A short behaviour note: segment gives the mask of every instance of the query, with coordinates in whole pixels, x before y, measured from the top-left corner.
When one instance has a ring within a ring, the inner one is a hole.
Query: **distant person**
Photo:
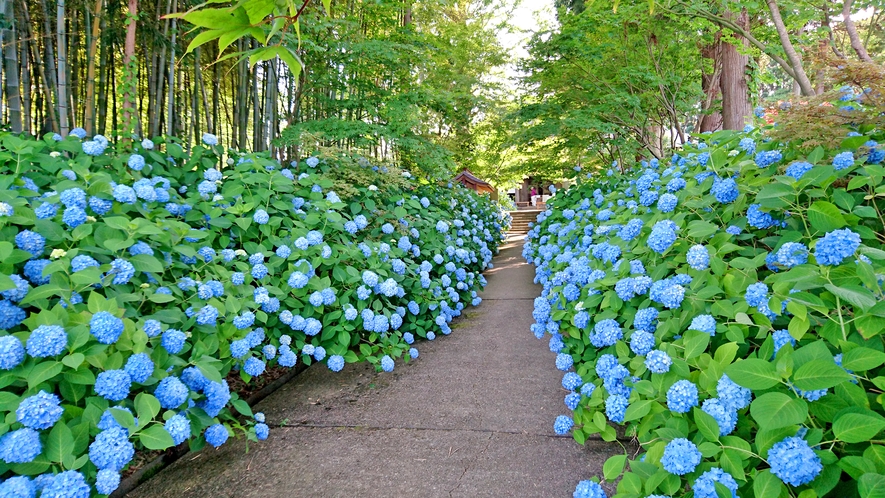
[[[537,189],[534,187],[532,187],[531,190],[531,202],[533,206],[536,205]]]

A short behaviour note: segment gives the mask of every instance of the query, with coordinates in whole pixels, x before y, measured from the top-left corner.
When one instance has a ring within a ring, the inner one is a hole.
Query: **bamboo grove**
[[[491,0],[447,0],[439,2],[335,0],[328,11],[318,2],[304,2],[299,32],[287,33],[281,41],[294,48],[304,66],[293,71],[278,58],[253,64],[229,54],[254,48],[259,42],[246,36],[221,53],[217,44],[208,43],[186,53],[187,48],[197,33],[189,23],[167,16],[194,8],[198,2],[185,0],[0,0],[3,86],[0,119],[11,131],[37,135],[54,132],[64,135],[74,127],[83,127],[88,133],[119,137],[125,129],[145,137],[172,135],[187,145],[196,143],[205,131],[217,135],[225,145],[240,149],[271,150],[280,157],[298,157],[300,147],[335,146],[383,160],[396,160],[427,169],[472,157],[475,146],[475,123],[496,88],[486,76],[506,59],[494,33],[497,6]]]

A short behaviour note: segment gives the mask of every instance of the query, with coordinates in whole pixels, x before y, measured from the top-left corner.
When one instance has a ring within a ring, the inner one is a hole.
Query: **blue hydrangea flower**
[[[90,321],[90,332],[101,344],[113,344],[119,339],[124,329],[123,321],[110,313],[105,311],[101,311],[94,314]]]
[[[216,325],[216,321],[218,316],[218,310],[211,305],[206,305],[200,309],[197,315],[196,323],[199,325]]]
[[[787,242],[780,247],[776,254],[777,263],[787,268],[791,268],[795,266],[807,263],[808,257],[808,250],[803,244],[796,242]]]
[[[135,452],[133,444],[128,440],[128,433],[125,429],[119,428],[110,428],[99,433],[89,447],[89,459],[99,470],[108,469],[120,472],[129,462],[133,457]]]
[[[340,372],[343,368],[345,363],[344,358],[340,355],[331,355],[327,361],[327,367],[331,370],[335,372]]]
[[[180,330],[174,329],[167,329],[162,335],[161,344],[166,351],[170,354],[177,354],[181,352],[186,342],[186,334]]]
[[[768,453],[768,461],[772,472],[786,484],[797,487],[811,482],[819,475],[823,467],[819,456],[813,451],[805,440],[797,436],[785,438],[772,446]]]
[[[73,229],[81,225],[87,221],[87,215],[84,209],[76,206],[72,206],[65,209],[62,220],[69,228]]]
[[[693,472],[702,459],[702,455],[695,444],[685,438],[675,438],[666,445],[661,460],[661,464],[666,471],[672,474],[681,476]]]
[[[16,410],[16,420],[25,426],[33,429],[42,430],[51,428],[63,415],[64,409],[59,406],[60,400],[55,394],[51,394],[41,390],[36,394],[26,398],[21,402]]]
[[[738,410],[748,407],[751,401],[752,395],[750,390],[742,387],[733,382],[727,375],[723,374],[717,384],[717,395],[721,403],[733,410]]]
[[[11,498],[34,498],[37,492],[37,488],[34,483],[26,476],[14,476],[4,481],[0,486],[0,496]]]
[[[20,249],[30,253],[34,257],[40,257],[44,251],[46,239],[43,236],[35,232],[28,230],[23,230],[14,236],[15,245]]]
[[[43,276],[44,269],[51,263],[48,259],[43,259],[33,260],[33,259],[24,264],[24,274],[27,279],[31,281],[32,284],[37,285],[43,285],[49,283],[50,280],[50,276]]]
[[[700,271],[707,269],[710,263],[710,256],[706,247],[699,244],[690,248],[686,255],[687,262],[691,268]]]
[[[730,404],[722,402],[719,398],[712,398],[704,401],[701,408],[705,412],[713,417],[718,422],[720,436],[725,436],[734,431],[737,421],[737,412]]]
[[[837,171],[840,170],[846,169],[854,165],[854,157],[852,151],[845,151],[836,155],[833,159],[832,164]]]
[[[263,361],[255,357],[249,357],[245,362],[243,368],[244,371],[251,376],[255,377],[259,376],[265,372],[266,365]]]
[[[68,470],[52,476],[50,475],[43,487],[41,497],[87,498],[91,496],[91,490],[84,477],[80,472],[73,470]]]
[[[768,301],[768,286],[760,281],[749,286],[748,287],[745,293],[745,299],[748,305],[752,307],[756,307],[763,303]]]
[[[16,463],[25,463],[33,461],[36,457],[42,453],[42,447],[38,432],[33,429],[25,427],[14,431],[8,432],[0,437],[0,458],[9,464]]]
[[[687,413],[693,407],[698,405],[699,401],[699,394],[697,386],[689,380],[682,379],[676,382],[669,388],[666,395],[668,408],[673,412],[682,413]]]
[[[640,330],[653,333],[655,332],[657,325],[657,320],[659,313],[657,309],[653,308],[643,308],[638,310],[634,318],[633,326],[636,330]]]
[[[849,229],[840,229],[828,233],[817,241],[815,245],[815,257],[818,263],[831,266],[841,264],[845,258],[852,256],[860,246],[861,240],[858,234]]]
[[[670,212],[674,210],[677,204],[678,200],[676,196],[670,193],[666,193],[661,195],[658,201],[657,206],[660,211],[664,213]]]
[[[711,191],[717,201],[724,204],[729,204],[735,201],[739,194],[739,189],[736,181],[732,178],[728,178],[723,180],[715,181]]]
[[[206,442],[216,448],[222,445],[227,441],[229,434],[224,425],[220,424],[215,424],[206,429],[204,435]]]
[[[748,208],[747,215],[748,223],[752,226],[759,229],[763,229],[775,226],[778,222],[768,213],[761,211],[761,204],[751,204]]]
[[[160,402],[162,408],[169,409],[173,409],[178,407],[186,401],[189,392],[187,386],[175,376],[170,376],[161,380],[156,389],[154,394]]]
[[[798,181],[802,178],[802,176],[813,168],[813,165],[807,162],[801,161],[790,164],[785,171],[785,175],[793,178]]]
[[[25,354],[25,349],[20,340],[14,336],[9,335],[0,337],[0,369],[5,370],[10,370],[16,367],[24,360]]]
[[[204,133],[202,136],[202,142],[206,145],[211,146],[215,146],[219,144],[218,139],[216,135],[208,133]]]
[[[384,355],[381,359],[381,366],[383,371],[388,372],[392,372],[394,368],[394,362],[392,358],[388,355]]]
[[[35,210],[35,214],[38,219],[48,219],[52,218],[56,216],[58,211],[58,205],[53,203],[44,202]]]
[[[715,335],[717,325],[715,319],[712,315],[705,314],[703,315],[699,315],[694,318],[688,328],[690,330],[695,330],[705,332],[713,336]]]
[[[658,222],[653,226],[652,231],[648,238],[647,244],[651,249],[660,254],[666,251],[676,241],[677,237],[676,233],[677,227],[671,220],[663,220]]]
[[[600,348],[613,345],[619,340],[623,338],[623,331],[615,319],[606,319],[597,323],[594,328],[594,333],[590,335],[590,341],[595,347]]]
[[[578,483],[573,494],[573,498],[608,498],[603,488],[596,482],[588,480],[583,480]]]
[[[779,162],[782,158],[782,153],[776,149],[771,151],[762,151],[756,154],[755,161],[758,167],[763,168],[770,166],[772,164]]]
[[[692,487],[695,498],[718,498],[715,483],[718,482],[724,485],[732,494],[732,498],[737,498],[736,492],[738,488],[738,484],[731,475],[723,471],[722,468],[714,467],[699,476],[695,481]]]
[[[16,287],[6,290],[0,291],[0,295],[12,302],[17,302],[23,299],[29,291],[29,286],[27,281],[18,275],[14,274],[9,276]]]
[[[261,225],[265,224],[269,222],[269,216],[267,212],[263,209],[259,209],[254,213],[253,218],[254,222]]]
[[[26,348],[29,355],[36,358],[41,358],[55,356],[64,351],[67,346],[67,334],[62,327],[55,325],[41,325],[31,333],[26,342]]]
[[[632,334],[630,338],[630,349],[636,354],[640,356],[644,356],[650,352],[654,347],[656,341],[654,334],[643,330],[638,330]]]
[[[573,372],[568,372],[563,376],[562,383],[563,388],[572,391],[576,390],[579,386],[583,384],[583,380],[581,378],[577,373]]]
[[[554,432],[558,435],[562,435],[567,434],[571,430],[574,425],[572,418],[565,415],[560,415],[555,419],[553,427],[554,427]]]
[[[562,371],[568,371],[572,367],[574,362],[572,356],[568,354],[562,353],[557,354],[555,363],[557,368]]]
[[[97,376],[94,388],[97,394],[111,401],[120,401],[126,398],[129,394],[131,386],[131,376],[124,370],[110,370],[102,372]]]
[[[129,262],[123,259],[115,259],[111,264],[111,268],[107,275],[114,275],[113,284],[118,285],[126,284],[134,276],[135,270],[134,266]]]
[[[672,360],[666,352],[659,350],[653,350],[646,355],[645,365],[652,373],[661,374],[668,372],[670,367],[672,364]]]
[[[617,423],[622,423],[624,420],[626,410],[629,404],[628,398],[619,394],[613,394],[608,397],[605,402],[605,410],[607,418],[611,421]]]
[[[95,487],[99,494],[108,495],[112,493],[119,487],[121,476],[119,472],[109,469],[103,469],[98,471],[96,478]]]

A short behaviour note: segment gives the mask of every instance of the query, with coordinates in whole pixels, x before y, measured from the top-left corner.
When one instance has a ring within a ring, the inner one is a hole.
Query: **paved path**
[[[618,443],[588,441],[583,448],[568,437],[556,437],[551,428],[555,416],[566,412],[560,372],[555,369],[545,341],[537,341],[529,331],[533,301],[540,289],[532,284],[533,268],[520,257],[521,243],[505,244],[495,260],[495,268],[488,271],[483,303],[456,322],[453,334],[418,344],[421,357],[408,365],[398,362],[394,373],[378,374],[365,365],[349,365],[338,375],[323,367],[311,368],[259,404],[272,428],[269,440],[246,447],[244,440],[231,441],[218,450],[207,449],[184,457],[128,495],[132,497],[399,497],[570,497],[578,481],[599,474],[606,456],[623,451]]]

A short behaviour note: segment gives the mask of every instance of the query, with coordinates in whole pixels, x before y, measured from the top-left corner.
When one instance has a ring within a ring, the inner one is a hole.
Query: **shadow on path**
[[[231,441],[218,450],[208,449],[186,456],[131,493],[130,497],[347,497],[358,496],[409,497],[570,497],[578,481],[599,474],[606,457],[623,451],[619,444],[589,441],[582,448],[569,437],[556,436],[551,428],[556,415],[569,413],[562,401],[566,393],[560,386],[561,378],[545,341],[537,341],[529,331],[534,300],[540,288],[532,283],[534,269],[521,258],[521,241],[508,241],[495,259],[495,268],[486,271],[488,282],[480,307],[470,308],[453,325],[453,334],[417,344],[421,357],[407,365],[398,360],[394,373],[377,373],[369,365],[349,365],[338,375],[321,366],[312,367],[255,407],[265,413],[272,432],[268,441],[247,445],[244,440]]]

